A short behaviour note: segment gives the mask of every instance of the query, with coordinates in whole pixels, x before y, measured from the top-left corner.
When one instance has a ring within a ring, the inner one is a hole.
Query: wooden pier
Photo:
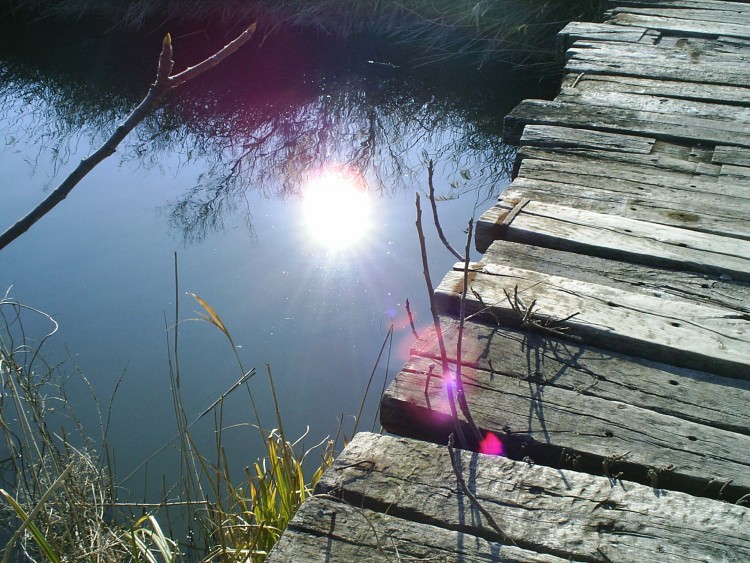
[[[711,0],[625,0],[613,2],[604,24],[571,23],[558,36],[566,71],[555,101],[525,100],[506,118],[504,136],[520,146],[512,184],[476,224],[476,247],[485,256],[466,271],[460,262],[436,290],[451,373],[456,371],[460,304],[465,278],[468,283],[460,364],[466,399],[475,423],[500,457],[446,447],[455,427],[447,391],[452,375],[446,374],[434,329],[422,334],[381,402],[382,424],[392,436],[358,434],[319,483],[316,497],[303,505],[271,555],[270,561],[750,561],[750,2]],[[472,435],[462,415],[462,430]]]

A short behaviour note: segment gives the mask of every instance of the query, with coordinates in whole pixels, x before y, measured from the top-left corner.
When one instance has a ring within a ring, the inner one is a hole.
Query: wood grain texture
[[[467,401],[474,421],[482,433],[493,432],[502,442],[506,456],[518,460],[529,458],[536,463],[553,467],[570,468],[597,475],[623,473],[623,478],[645,484],[657,482],[659,487],[700,495],[718,495],[732,503],[750,492],[750,437],[668,416],[618,401],[605,400],[541,383],[529,382],[471,368],[464,368],[462,374]],[[406,363],[383,399],[381,413],[382,426],[391,433],[426,439],[444,444],[453,427],[441,365],[428,358],[415,357]]]
[[[627,482],[614,482],[606,478],[547,468],[458,450],[458,466],[461,473],[481,504],[520,548],[575,560],[596,561],[645,561],[657,559],[663,562],[742,560],[750,558],[750,540],[747,523],[750,516],[746,508],[655,489]],[[351,442],[318,484],[316,492],[336,494],[352,505],[451,530],[455,530],[496,541],[499,536],[457,485],[445,447],[415,442],[409,439],[359,434]]]
[[[726,105],[734,105],[747,107],[750,103],[750,88],[726,84],[721,85],[692,82],[686,82],[619,75],[615,72],[604,74],[568,74],[563,78],[561,90],[561,100],[577,92],[597,93],[606,92],[616,92],[708,102],[714,102]]]
[[[518,145],[524,128],[527,124],[565,126],[575,128],[582,128],[605,132],[647,136],[665,140],[678,140],[696,143],[705,142],[730,146],[750,147],[750,129],[745,122],[718,117],[694,116],[682,112],[672,113],[642,109],[638,103],[632,103],[630,107],[594,105],[590,106],[578,102],[574,103],[558,101],[524,100],[504,119],[503,138],[509,143]],[[729,106],[724,114],[731,116],[733,107]],[[700,102],[687,102],[694,104]]]
[[[613,287],[638,294],[684,299],[686,303],[697,303],[741,313],[750,313],[750,284],[741,282],[724,280],[717,276],[665,269],[567,252],[536,246],[497,240],[492,243],[479,263],[479,267],[488,264],[506,265],[587,282]]]
[[[750,26],[745,18],[738,22],[729,22],[718,19],[711,20],[703,19],[709,11],[700,10],[693,14],[684,11],[679,15],[692,17],[678,18],[676,13],[657,16],[655,12],[647,13],[634,13],[634,10],[628,11],[621,9],[607,19],[607,23],[617,25],[644,27],[656,30],[660,32],[680,33],[686,36],[712,37],[723,36],[750,39]]]
[[[655,139],[631,135],[617,134],[574,128],[539,125],[529,125],[525,128],[520,145],[525,146],[586,149],[642,154],[650,154],[654,146]]]
[[[565,339],[528,330],[518,330],[468,320],[465,327],[462,356],[462,365],[487,373],[489,378],[503,376],[518,380],[519,384],[556,387],[580,394],[620,403],[711,427],[750,436],[750,412],[744,407],[750,399],[750,382],[668,365],[572,342]],[[440,355],[436,340],[435,330],[431,328],[423,333],[412,348],[412,355],[439,361]],[[449,359],[456,364],[458,320],[445,317],[441,322]]]
[[[750,254],[747,241],[688,230],[568,207],[531,201],[505,230],[499,230],[498,225],[512,206],[501,202],[483,214],[477,223],[476,244],[481,253],[492,241],[501,238],[511,241],[670,269],[711,274],[742,281],[750,281]]]
[[[329,496],[316,496],[304,503],[292,520],[267,560],[272,563],[292,561],[317,562],[423,561],[451,563],[461,561],[469,563],[482,561],[506,563],[563,563],[567,560],[551,555],[543,554],[488,540],[470,533],[412,521],[369,509],[348,505]]]
[[[577,313],[575,317],[560,324],[586,344],[678,366],[693,368],[725,376],[750,380],[750,316],[670,297],[640,294],[608,286],[497,264],[484,264],[470,275],[470,293],[465,303],[469,314],[490,308],[485,316],[496,319],[508,326],[520,326],[521,320],[506,296],[506,292],[513,296],[517,288],[519,298],[529,307],[535,302],[536,318],[564,319]],[[463,272],[454,271],[448,273],[435,291],[435,297],[443,312],[457,313],[459,297],[463,286]]]
[[[627,181],[616,182],[611,179],[603,179],[603,185],[597,185],[600,178],[583,175],[556,175],[544,164],[539,169],[546,178],[537,180],[534,173],[524,173],[524,167],[530,168],[537,162],[525,160],[520,175],[503,194],[503,201],[509,205],[523,198],[558,205],[584,208],[596,212],[713,234],[750,240],[750,221],[746,218],[750,207],[750,199],[746,199],[708,194],[694,190],[685,190]]]
[[[617,43],[583,39],[575,42],[566,52],[566,72],[573,74],[624,76],[665,81],[676,81],[701,84],[730,85],[737,87],[746,87],[750,85],[750,71],[747,64],[747,53],[727,52],[701,45],[684,38],[672,47],[627,43]]]

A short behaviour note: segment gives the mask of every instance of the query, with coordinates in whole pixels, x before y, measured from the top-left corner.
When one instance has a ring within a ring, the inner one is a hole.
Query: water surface
[[[408,297],[420,328],[430,321],[415,225],[414,193],[427,190],[426,163],[433,159],[442,225],[454,247],[464,248],[467,220],[487,208],[506,183],[513,150],[500,141],[501,119],[518,100],[534,92],[506,69],[474,68],[455,59],[420,67],[409,63],[416,53],[366,38],[345,42],[296,30],[278,31],[260,35],[233,57],[175,94],[136,129],[114,156],[97,167],[64,202],[0,254],[0,287],[18,300],[51,314],[61,329],[44,347],[48,357],[66,361],[70,401],[94,436],[99,436],[91,389],[104,415],[119,477],[129,474],[175,435],[168,372],[168,331],[174,324],[177,295],[180,319],[197,318],[200,307],[186,292],[200,294],[218,313],[231,333],[246,368],[258,367],[252,386],[264,425],[275,426],[264,366],[272,366],[287,435],[299,436],[309,427],[308,445],[336,432],[341,422],[349,433],[376,358],[391,323],[395,328],[393,344],[381,361],[359,429],[376,428],[377,394],[407,358],[412,338],[404,306]],[[5,228],[28,211],[110,132],[144,94],[152,77],[163,29],[129,33],[80,24],[63,29],[36,22],[40,29],[6,21],[0,55],[0,228]],[[371,202],[369,231],[355,245],[334,251],[319,242],[306,224],[303,193],[310,178],[330,169],[352,173],[366,189]],[[238,379],[240,372],[225,336],[207,323],[183,321],[179,326],[181,388],[189,420],[198,415]],[[239,470],[258,456],[246,394],[239,392],[227,398],[224,411],[225,445]],[[218,31],[172,28],[178,69],[195,62],[226,41]],[[156,495],[162,474],[174,476],[174,451],[168,448],[125,484],[122,492]],[[436,284],[455,261],[442,246],[426,213],[430,266]],[[213,427],[210,420],[193,427],[196,435],[210,445]],[[118,389],[108,416],[109,397]]]

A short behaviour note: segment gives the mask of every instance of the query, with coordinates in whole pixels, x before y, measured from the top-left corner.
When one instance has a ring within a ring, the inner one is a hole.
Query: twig
[[[515,541],[506,533],[501,529],[492,516],[479,502],[475,495],[469,489],[458,467],[455,456],[456,456],[453,446],[454,437],[452,433],[449,437],[447,446],[452,467],[454,473],[462,491],[479,510],[484,516],[491,527],[501,536],[502,540],[516,546]]]
[[[34,224],[68,196],[74,187],[99,163],[113,154],[120,143],[146,116],[153,108],[157,106],[168,92],[201,74],[219,63],[237,50],[251,38],[256,28],[256,24],[252,24],[239,36],[216,53],[202,62],[170,77],[173,68],[171,36],[167,34],[164,38],[158,64],[156,79],[141,102],[117,128],[104,144],[93,153],[81,161],[74,171],[33,210],[0,235],[0,251],[24,233]]]
[[[460,309],[458,335],[456,347],[456,388],[459,405],[471,429],[477,444],[481,444],[482,436],[472,417],[464,391],[462,375],[462,343],[466,309],[466,300],[468,288],[469,257],[473,228],[473,217],[468,222],[467,238],[466,242],[463,277],[463,287],[460,302]]]
[[[508,291],[504,289],[504,293],[512,310],[516,313],[522,327],[527,328],[551,335],[561,337],[572,338],[567,332],[569,328],[561,324],[577,316],[579,312],[574,313],[560,320],[556,320],[549,316],[541,315],[535,312],[537,301],[535,300],[527,307],[518,294],[518,286],[515,286],[512,297]]]
[[[460,261],[464,261],[464,259],[451,245],[446,238],[442,230],[439,220],[434,191],[433,177],[434,173],[434,163],[431,159],[428,163],[428,177],[429,197],[431,204],[435,226],[441,240],[448,250]]]
[[[406,299],[406,303],[405,305],[408,316],[410,326],[415,339],[419,339],[419,335],[417,331],[416,330],[411,309],[410,308],[410,304],[408,298]]]
[[[423,267],[423,272],[430,303],[430,308],[436,332],[440,352],[443,371],[443,379],[446,383],[446,391],[449,399],[449,403],[455,431],[461,444],[466,445],[466,440],[458,416],[455,400],[453,385],[449,378],[449,369],[446,349],[434,298],[434,291],[429,271],[425,239],[423,231],[421,218],[422,214],[419,192],[417,192],[415,201],[416,211],[416,227],[420,244]]]

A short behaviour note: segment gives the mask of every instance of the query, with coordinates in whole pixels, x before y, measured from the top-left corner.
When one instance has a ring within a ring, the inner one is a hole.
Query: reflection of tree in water
[[[430,158],[443,165],[454,186],[447,197],[471,189],[482,189],[488,197],[496,185],[506,179],[512,150],[501,142],[498,133],[488,136],[476,124],[468,122],[465,109],[460,107],[461,100],[437,97],[434,93],[397,80],[350,75],[326,84],[307,100],[292,106],[283,100],[262,106],[238,103],[233,112],[221,120],[185,119],[186,127],[169,138],[165,149],[174,151],[174,141],[179,138],[184,150],[199,154],[208,164],[206,171],[174,206],[172,220],[184,229],[187,236],[199,236],[218,226],[223,212],[237,207],[249,187],[267,196],[284,197],[297,195],[308,174],[331,164],[346,164],[366,176],[371,188],[385,195],[407,187],[414,189],[426,159]],[[190,96],[173,109],[194,115],[207,105],[208,99]],[[497,133],[501,124],[492,117]],[[210,134],[200,128],[211,127]]]
[[[205,170],[168,211],[172,222],[191,240],[223,227],[224,216],[241,210],[249,218],[246,195],[250,189],[269,197],[297,196],[306,176],[328,164],[347,164],[365,175],[372,189],[386,195],[406,187],[415,189],[426,159],[433,159],[452,187],[443,186],[443,197],[453,197],[466,190],[480,190],[484,198],[492,194],[496,185],[506,179],[513,151],[499,140],[502,117],[514,100],[504,101],[496,89],[469,84],[465,76],[455,76],[456,66],[428,68],[417,75],[394,65],[362,62],[333,64],[323,56],[304,58],[297,64],[278,65],[263,47],[219,68],[179,93],[138,128],[132,142],[120,152],[143,166],[156,166],[168,155],[178,154],[182,164],[198,160]],[[26,133],[34,136],[39,146],[49,149],[64,163],[67,148],[83,135],[96,138],[110,131],[139,95],[131,88],[121,89],[88,80],[65,81],[62,73],[45,73],[27,64],[16,64],[0,62],[0,99],[28,99]]]

